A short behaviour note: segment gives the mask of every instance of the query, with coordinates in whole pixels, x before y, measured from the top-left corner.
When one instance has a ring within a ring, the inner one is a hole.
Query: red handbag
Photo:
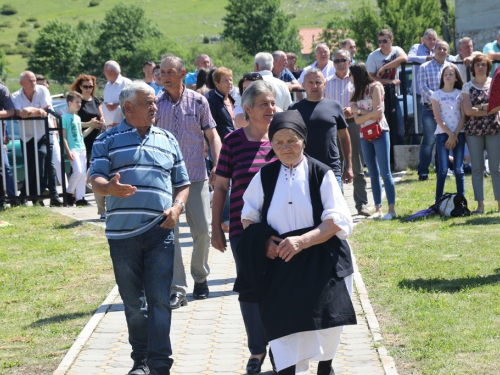
[[[377,139],[381,137],[382,135],[382,130],[380,125],[377,121],[373,123],[365,126],[360,129],[363,138],[367,141],[372,141]]]
[[[490,115],[494,114],[500,111],[500,67],[496,69],[496,70],[492,79],[489,92],[489,100],[487,112],[489,116]]]

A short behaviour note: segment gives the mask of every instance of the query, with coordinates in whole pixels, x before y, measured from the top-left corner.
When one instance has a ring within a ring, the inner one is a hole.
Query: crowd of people
[[[237,268],[236,284],[250,353],[246,371],[251,374],[259,373],[268,352],[276,374],[291,374],[307,370],[310,360],[319,361],[318,374],[333,374],[332,364],[344,325],[357,323],[351,300],[353,264],[347,238],[352,230],[352,218],[343,195],[344,184],[353,183],[357,214],[388,221],[396,218],[396,190],[391,172],[390,148],[404,141],[404,128],[396,101],[399,65],[410,60],[419,64],[416,75],[419,123],[423,135],[418,170],[419,180],[428,180],[432,151],[436,144],[436,202],[442,197],[451,155],[458,194],[466,195],[463,165],[468,145],[477,215],[485,212],[483,187],[485,150],[499,212],[500,208],[500,115],[487,113],[494,60],[500,60],[500,35],[481,52],[474,52],[471,38],[460,39],[457,56],[450,56],[449,44],[439,38],[433,29],[426,30],[421,44],[415,44],[408,53],[395,45],[392,31],[383,28],[378,35],[378,48],[369,55],[366,63],[356,61],[356,42],[348,38],[332,53],[324,42],[315,46],[315,62],[301,70],[296,67],[297,55],[280,51],[256,53],[253,68],[233,85],[233,71],[226,67],[214,67],[209,55],[201,54],[195,59],[196,71],[188,73],[182,58],[169,54],[162,56],[160,64],[148,59],[143,65],[144,81],[131,81],[123,76],[116,60],[104,63],[105,84],[103,101],[95,97],[96,77],[81,73],[65,97],[69,108],[62,118],[63,150],[73,167],[67,187],[67,203],[82,206],[89,205],[84,196],[87,181],[91,181],[99,218],[106,221],[106,230],[115,276],[124,305],[134,365],[129,374],[169,374],[174,358],[169,336],[172,310],[188,306],[187,283],[179,238],[179,217],[184,211],[193,240],[190,272],[194,281],[193,298],[201,301],[209,296],[209,245],[222,252],[227,250],[226,231]],[[0,85],[0,116],[35,120],[20,122],[20,134],[28,162],[22,196],[38,195],[32,203],[43,204],[40,197],[49,196],[51,205],[61,205],[56,178],[57,139],[46,140],[45,121],[52,104],[48,88],[38,83],[34,72],[26,71],[20,75],[21,88],[10,96],[6,86]],[[3,169],[7,197],[14,198],[17,194],[4,148]],[[375,206],[374,212],[368,205],[364,167],[368,169]],[[387,202],[386,213],[382,202],[382,180]],[[147,296],[147,314],[143,312],[142,295]],[[7,143],[10,139],[3,129],[2,139]],[[473,77],[468,82],[466,66]]]

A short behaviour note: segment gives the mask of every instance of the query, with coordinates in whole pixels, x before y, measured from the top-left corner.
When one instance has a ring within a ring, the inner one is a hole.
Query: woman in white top
[[[376,81],[370,76],[364,63],[360,62],[351,65],[349,68],[350,72],[350,80],[354,87],[354,91],[350,100],[351,109],[354,116],[355,123],[359,125],[361,129],[378,121],[383,134],[377,139],[369,141],[365,139],[361,135],[361,147],[363,156],[369,172],[374,200],[376,208],[376,212],[372,217],[390,220],[396,217],[395,206],[395,197],[396,199],[395,187],[390,168],[390,146],[389,127],[384,114],[384,89],[381,83]],[[382,177],[388,203],[388,214],[384,216],[382,209],[382,188],[380,177]]]
[[[278,374],[292,374],[308,370],[309,360],[319,361],[318,374],[330,375],[332,371],[331,364],[340,341],[343,325],[355,324],[356,320],[350,297],[352,290],[352,263],[349,246],[345,240],[352,230],[352,221],[350,212],[332,170],[325,165],[305,155],[303,151],[307,137],[307,129],[299,112],[294,110],[275,114],[269,129],[269,139],[279,160],[266,165],[255,175],[243,196],[244,204],[241,216],[245,234],[251,239],[268,228],[280,234],[267,237],[261,255],[268,263],[267,280],[262,297],[259,302],[262,320],[271,349],[270,354]],[[250,245],[252,254],[259,254],[259,249]],[[236,279],[235,290],[240,281]],[[237,249],[248,256],[241,248]],[[247,268],[251,262],[245,262]]]
[[[443,193],[448,170],[450,153],[453,152],[453,165],[456,183],[456,192],[461,195],[465,195],[465,181],[464,177],[463,164],[465,144],[465,136],[463,128],[465,121],[465,117],[461,108],[461,103],[462,99],[461,92],[463,84],[458,68],[453,64],[444,68],[441,74],[440,89],[434,92],[431,96],[431,101],[434,115],[437,125],[435,133],[436,137],[436,148],[438,164],[435,201],[439,201]]]

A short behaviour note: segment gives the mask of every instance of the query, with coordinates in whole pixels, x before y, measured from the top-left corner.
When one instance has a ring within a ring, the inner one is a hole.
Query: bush
[[[29,17],[31,18],[27,18],[26,21],[29,22],[36,22],[37,20],[37,18],[35,17]]]
[[[11,26],[11,22],[9,21],[3,21],[5,22],[0,22],[0,28],[10,28]]]
[[[18,39],[27,38],[28,36],[28,32],[24,31],[20,31],[18,35]]]
[[[27,27],[28,26],[28,22],[27,24],[24,20],[20,25],[21,29],[23,27]]]
[[[203,36],[203,44],[208,44],[210,43],[210,39],[209,36],[205,36],[207,35]]]
[[[17,13],[16,7],[15,9],[14,6],[10,4],[4,4],[0,10],[0,13],[4,15],[12,15]]]
[[[41,27],[41,25],[37,22],[36,21],[33,25],[34,28],[36,29]]]
[[[92,0],[90,1],[88,6],[90,7],[94,7],[99,5],[101,3],[97,0]]]

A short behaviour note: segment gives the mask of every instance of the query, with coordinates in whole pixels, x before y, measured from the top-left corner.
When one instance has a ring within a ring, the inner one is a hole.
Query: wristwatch
[[[173,204],[177,203],[181,205],[182,209],[181,213],[183,213],[185,210],[185,206],[184,202],[181,201],[176,199],[177,200],[174,200]]]
[[[357,112],[358,116],[361,115],[361,109],[359,108],[358,107]]]

